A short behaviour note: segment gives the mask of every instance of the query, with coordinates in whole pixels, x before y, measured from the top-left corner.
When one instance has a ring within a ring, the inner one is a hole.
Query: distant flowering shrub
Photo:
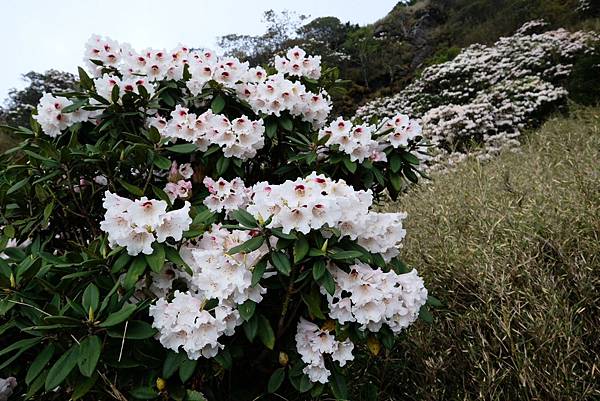
[[[421,129],[417,121],[399,113],[376,125],[329,118],[331,103],[326,90],[339,84],[335,68],[321,69],[320,58],[295,47],[276,59],[273,68],[252,67],[235,59],[180,45],[171,51],[151,49],[137,52],[128,45],[94,35],[85,47],[88,72],[81,68],[79,87],[75,92],[43,95],[30,128],[14,129],[24,141],[3,155],[0,176],[0,248],[6,248],[0,260],[0,313],[4,322],[0,327],[1,377],[16,377],[16,392],[46,399],[205,399],[254,399],[267,391],[287,398],[296,391],[348,399],[342,367],[350,363],[364,342],[392,347],[395,336],[421,316],[427,320],[428,293],[421,278],[399,260],[405,213],[376,213],[373,203],[384,194],[396,197],[407,181],[417,182]]]
[[[568,93],[563,87],[571,72],[574,61],[579,57],[593,53],[600,38],[596,33],[583,31],[571,33],[563,29],[543,32],[546,25],[542,20],[527,22],[513,36],[501,38],[492,46],[473,45],[465,49],[451,61],[431,66],[425,69],[420,77],[401,92],[391,97],[375,99],[357,110],[357,116],[366,122],[382,117],[391,117],[401,110],[421,119],[423,135],[437,146],[428,162],[428,168],[440,168],[434,164],[447,158],[456,159],[452,152],[463,152],[473,143],[483,144],[485,149],[480,156],[485,157],[503,147],[512,147],[519,142],[517,138],[522,130],[539,122],[551,111],[564,102]]]

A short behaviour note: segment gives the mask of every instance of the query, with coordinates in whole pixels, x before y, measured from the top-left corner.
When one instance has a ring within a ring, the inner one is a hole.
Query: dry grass
[[[374,362],[373,381],[384,390],[379,399],[413,400],[600,400],[600,296],[598,289],[600,278],[600,108],[578,109],[570,118],[554,118],[530,137],[521,154],[506,153],[483,165],[473,160],[466,162],[452,173],[435,177],[434,184],[415,190],[387,209],[408,211],[408,240],[403,253],[408,262],[424,275],[431,293],[444,301],[446,306],[435,311],[434,325],[419,324],[408,331],[400,348],[386,361]]]

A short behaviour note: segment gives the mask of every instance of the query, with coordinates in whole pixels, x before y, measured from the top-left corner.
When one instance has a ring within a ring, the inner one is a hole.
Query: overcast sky
[[[261,21],[263,11],[270,9],[278,11],[288,10],[314,17],[325,16],[335,16],[344,22],[349,21],[363,25],[376,21],[392,9],[397,0],[195,0],[2,0],[0,4],[0,53],[2,57],[0,64],[0,104],[4,102],[10,88],[25,86],[19,75],[32,70],[41,72],[51,68],[73,72],[82,62],[84,44],[92,33],[108,36],[116,40],[129,43],[140,50],[146,47],[165,48],[169,49],[181,42],[190,46],[216,48],[216,37],[229,33],[248,34],[259,34],[264,32],[264,25]]]

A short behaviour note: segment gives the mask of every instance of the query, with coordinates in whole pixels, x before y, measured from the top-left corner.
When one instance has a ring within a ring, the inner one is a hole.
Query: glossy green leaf
[[[283,368],[277,368],[270,377],[268,383],[267,388],[269,393],[273,393],[277,391],[279,389],[285,378],[285,369]]]
[[[77,363],[81,374],[87,377],[91,377],[95,370],[99,359],[102,348],[102,344],[100,338],[97,336],[88,336],[79,344],[79,354]]]
[[[291,269],[291,264],[289,259],[287,255],[281,251],[277,251],[271,254],[271,260],[273,264],[279,272],[286,276],[289,276]]]
[[[134,313],[136,309],[136,305],[132,304],[124,304],[122,309],[116,312],[110,314],[99,326],[105,328],[114,326],[126,320]]]
[[[77,364],[78,358],[79,344],[74,344],[71,348],[64,353],[55,363],[49,371],[45,380],[45,390],[48,391],[54,389],[62,383]]]

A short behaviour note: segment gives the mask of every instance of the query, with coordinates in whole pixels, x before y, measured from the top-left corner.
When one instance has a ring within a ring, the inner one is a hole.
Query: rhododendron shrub
[[[44,94],[29,127],[14,128],[23,141],[3,156],[0,177],[1,275],[0,376],[17,378],[16,392],[41,399],[175,399],[253,399],[269,392],[292,398],[299,393],[347,399],[348,391],[343,372],[367,343],[393,347],[396,336],[421,316],[427,319],[428,296],[423,280],[400,260],[405,213],[378,213],[374,204],[384,196],[397,196],[407,181],[417,182],[421,128],[409,115],[397,114],[374,125],[330,117],[331,102],[326,90],[339,86],[336,69],[320,67],[320,59],[294,47],[264,68],[180,45],[171,51],[148,49],[138,52],[126,44],[95,36],[88,43],[77,92]]]
[[[475,44],[463,49],[457,57],[450,61],[425,68],[420,76],[398,94],[373,100],[357,110],[357,116],[366,121],[395,116],[399,111],[410,113],[421,120],[423,127],[423,136],[433,144],[425,170],[444,168],[443,164],[458,160],[477,145],[484,149],[474,152],[481,159],[497,153],[502,149],[515,149],[519,144],[518,138],[523,130],[536,125],[559,107],[565,105],[568,93],[566,89],[574,64],[583,58],[598,54],[599,35],[594,32],[569,32],[563,29],[547,31],[547,24],[540,20],[527,22],[512,36],[501,38],[491,46]]]

